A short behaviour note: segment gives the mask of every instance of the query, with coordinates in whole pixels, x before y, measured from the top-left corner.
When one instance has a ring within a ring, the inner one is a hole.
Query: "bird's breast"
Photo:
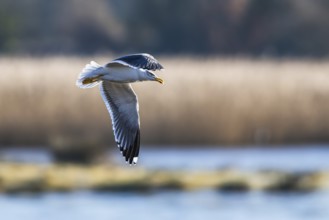
[[[107,80],[114,82],[123,82],[121,83],[134,82],[139,81],[139,70],[131,68],[124,67],[122,68],[113,68],[109,69],[108,73],[101,78]]]

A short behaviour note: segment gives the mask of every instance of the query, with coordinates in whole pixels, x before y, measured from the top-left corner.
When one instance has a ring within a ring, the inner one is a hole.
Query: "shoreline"
[[[85,166],[87,165],[63,164],[54,164],[44,165],[0,162],[0,193],[23,193],[46,192],[67,192],[81,190],[102,191],[123,192],[127,191],[132,192],[141,192],[171,190],[180,190],[184,191],[197,190],[210,190],[236,192],[258,191],[269,192],[306,192],[329,189],[329,170],[306,172],[289,172],[277,170],[249,171],[244,171],[233,169],[203,170],[198,171],[180,170],[164,170],[160,169],[152,170],[131,166],[127,167],[120,167],[104,164]]]

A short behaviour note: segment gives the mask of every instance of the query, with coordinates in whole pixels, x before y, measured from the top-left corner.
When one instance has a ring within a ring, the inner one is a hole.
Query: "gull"
[[[155,81],[164,84],[163,80],[150,71],[160,70],[164,68],[153,56],[144,53],[142,54],[134,54],[121,57],[114,60],[102,66],[93,61],[86,65],[80,74],[75,84],[80,88],[91,88],[100,85],[100,93],[110,115],[112,122],[112,126],[115,140],[126,162],[130,164],[136,164],[138,160],[140,145],[140,124],[138,99],[130,83],[141,81]]]

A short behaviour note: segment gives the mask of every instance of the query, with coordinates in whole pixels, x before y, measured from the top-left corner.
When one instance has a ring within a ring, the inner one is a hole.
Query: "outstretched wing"
[[[126,161],[130,164],[134,163],[135,164],[137,163],[140,145],[140,132],[139,125],[138,102],[137,97],[129,83],[116,83],[107,81],[103,81],[100,86],[100,90],[102,97],[109,112],[111,117],[115,139]]]
[[[125,56],[118,58],[111,62],[106,65],[107,67],[111,67],[113,65],[120,64],[129,66],[133,68],[139,68],[147,70],[151,70],[156,71],[154,70],[159,70],[163,69],[163,67],[152,55],[143,53],[144,54],[136,54]]]

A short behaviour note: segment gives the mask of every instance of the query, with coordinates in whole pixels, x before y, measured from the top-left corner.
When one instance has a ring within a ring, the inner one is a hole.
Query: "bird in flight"
[[[80,88],[91,88],[99,84],[100,86],[100,92],[112,120],[112,124],[115,140],[127,163],[132,164],[137,164],[140,146],[140,130],[139,109],[137,97],[131,86],[131,82],[146,81],[155,81],[164,84],[163,80],[150,71],[160,70],[164,68],[154,57],[148,54],[132,54],[134,55],[123,56],[112,61],[103,66],[92,61],[85,66],[75,84]]]

